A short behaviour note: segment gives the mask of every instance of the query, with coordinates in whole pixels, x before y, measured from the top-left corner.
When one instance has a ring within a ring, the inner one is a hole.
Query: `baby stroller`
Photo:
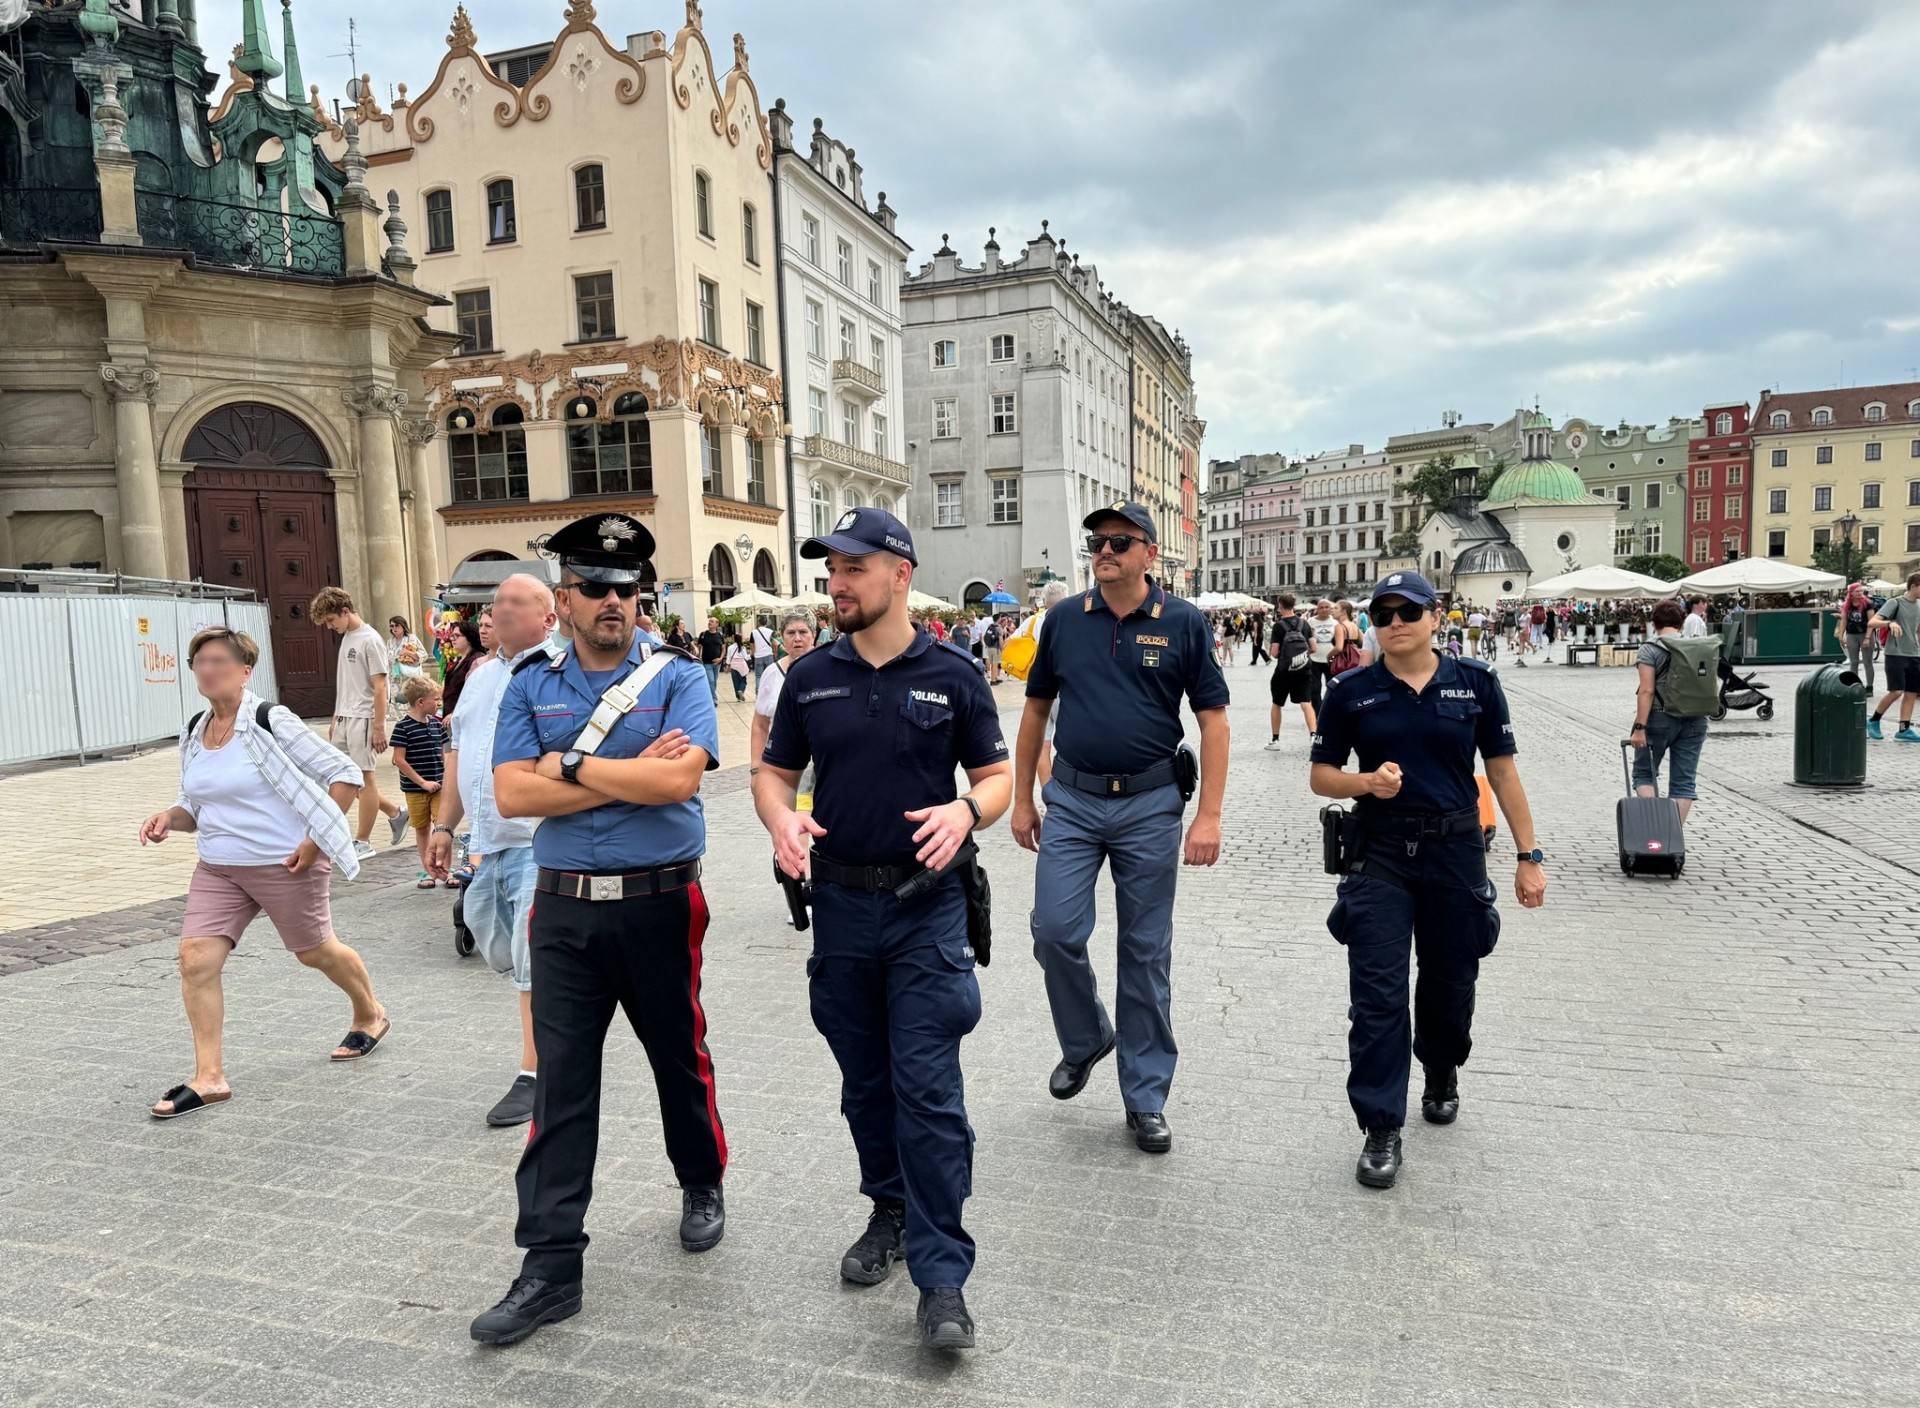
[[[453,838],[454,852],[450,869],[452,887],[456,888],[456,896],[452,912],[454,946],[458,956],[464,958],[473,954],[477,946],[476,941],[464,918],[464,905],[466,889],[472,878],[469,862],[466,836],[457,835]]]
[[[1723,658],[1719,665],[1720,690],[1718,709],[1709,717],[1716,722],[1724,719],[1730,711],[1755,710],[1758,720],[1769,721],[1774,715],[1774,704],[1765,685],[1754,676],[1740,676]]]

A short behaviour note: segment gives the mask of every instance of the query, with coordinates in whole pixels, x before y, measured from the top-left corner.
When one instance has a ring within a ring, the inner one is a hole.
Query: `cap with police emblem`
[[[892,552],[917,566],[917,559],[910,532],[893,514],[879,508],[863,507],[847,510],[836,523],[832,533],[807,539],[800,548],[800,556],[810,559],[824,558],[830,551],[852,556],[864,556],[879,551]]]
[[[1122,500],[1115,500],[1110,504],[1095,510],[1083,519],[1083,529],[1092,530],[1100,521],[1116,516],[1124,519],[1144,532],[1148,543],[1157,543],[1157,529],[1152,515],[1143,504]]]
[[[1370,605],[1386,597],[1400,597],[1411,603],[1426,606],[1433,605],[1437,600],[1437,592],[1431,583],[1419,573],[1410,571],[1390,573],[1377,583],[1372,594]]]
[[[656,542],[644,524],[625,514],[603,513],[577,519],[549,536],[542,549],[583,580],[617,585],[639,583],[641,567],[653,556]]]

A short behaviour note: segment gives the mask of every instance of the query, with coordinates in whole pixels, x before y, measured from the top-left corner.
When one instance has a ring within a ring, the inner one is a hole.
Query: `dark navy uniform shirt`
[[[684,803],[644,805],[615,801],[579,813],[543,818],[533,837],[534,858],[540,866],[574,872],[623,872],[666,865],[700,856],[706,847],[702,802],[697,794]],[[502,696],[494,741],[493,765],[567,751],[585,727],[605,690],[637,668],[650,641],[637,632],[625,662],[610,671],[583,671],[572,646],[551,660],[536,653],[519,666]],[[689,743],[706,751],[708,770],[719,767],[716,709],[703,667],[674,651],[665,667],[645,686],[634,708],[621,718],[594,754],[609,759],[635,758],[665,730],[683,729]]]
[[[921,823],[906,820],[903,813],[956,799],[955,765],[969,770],[1007,761],[1008,753],[992,696],[971,656],[920,629],[902,654],[876,669],[859,656],[848,634],[793,661],[780,693],[763,756],[765,764],[794,772],[814,763],[813,818],[829,833],[816,841],[822,853],[846,864],[911,864],[919,847],[911,838]]]
[[[1372,771],[1388,760],[1400,765],[1402,788],[1393,799],[1361,798],[1361,809],[1405,813],[1447,813],[1478,807],[1474,753],[1488,759],[1512,755],[1517,751],[1504,692],[1496,676],[1480,662],[1440,655],[1433,677],[1418,695],[1380,662],[1343,673],[1333,682],[1319,712],[1309,761],[1343,767],[1354,753],[1361,771]]]
[[[1054,737],[1056,752],[1074,769],[1101,774],[1135,774],[1168,760],[1184,735],[1178,711],[1183,693],[1195,712],[1227,705],[1228,689],[1212,649],[1212,633],[1200,611],[1150,579],[1143,603],[1123,619],[1115,617],[1098,588],[1062,600],[1046,612],[1026,687],[1027,698],[1060,699]]]

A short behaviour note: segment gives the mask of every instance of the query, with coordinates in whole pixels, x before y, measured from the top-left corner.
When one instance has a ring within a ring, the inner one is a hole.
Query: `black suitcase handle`
[[[1622,740],[1623,760],[1623,776],[1625,780],[1627,797],[1637,796],[1631,774],[1629,755],[1641,749],[1632,744],[1631,739]],[[1653,782],[1656,797],[1660,797],[1657,770]]]

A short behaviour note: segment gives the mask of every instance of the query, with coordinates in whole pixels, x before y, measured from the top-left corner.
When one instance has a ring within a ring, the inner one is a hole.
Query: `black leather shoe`
[[[1421,1098],[1423,1119],[1435,1124],[1450,1124],[1456,1119],[1459,1105],[1457,1081],[1457,1067],[1442,1067],[1425,1065],[1425,1084]]]
[[[509,1090],[489,1112],[485,1120],[491,1127],[508,1127],[527,1123],[532,1119],[536,1089],[536,1077],[522,1074],[516,1077]]]
[[[703,1252],[717,1245],[724,1235],[725,1217],[724,1196],[720,1185],[689,1187],[683,1190],[683,1215],[679,1231],[680,1242],[684,1250],[691,1253]]]
[[[1148,1113],[1127,1112],[1127,1126],[1133,1130],[1137,1146],[1145,1153],[1162,1154],[1170,1151],[1173,1143],[1170,1127],[1164,1115],[1158,1112]]]
[[[917,1314],[922,1346],[929,1349],[948,1350],[972,1349],[975,1345],[974,1324],[966,1307],[961,1290],[957,1288],[923,1289],[920,1299]]]
[[[1109,1037],[1105,1045],[1083,1061],[1076,1062],[1064,1059],[1057,1064],[1049,1078],[1049,1091],[1054,1098],[1063,1100],[1072,1099],[1084,1090],[1094,1066],[1115,1050],[1115,1038]]]
[[[841,1264],[841,1276],[847,1281],[862,1285],[876,1285],[887,1279],[895,1262],[905,1260],[904,1239],[904,1209],[902,1205],[876,1200],[865,1233],[846,1251]]]
[[[522,1276],[514,1280],[506,1296],[494,1306],[473,1320],[470,1327],[471,1338],[479,1343],[500,1346],[510,1345],[526,1338],[542,1325],[567,1319],[578,1313],[582,1304],[582,1283],[578,1280],[561,1283]]]
[[[1356,1178],[1362,1185],[1383,1189],[1394,1186],[1401,1163],[1401,1130],[1397,1127],[1367,1130],[1363,1151],[1356,1166]]]

